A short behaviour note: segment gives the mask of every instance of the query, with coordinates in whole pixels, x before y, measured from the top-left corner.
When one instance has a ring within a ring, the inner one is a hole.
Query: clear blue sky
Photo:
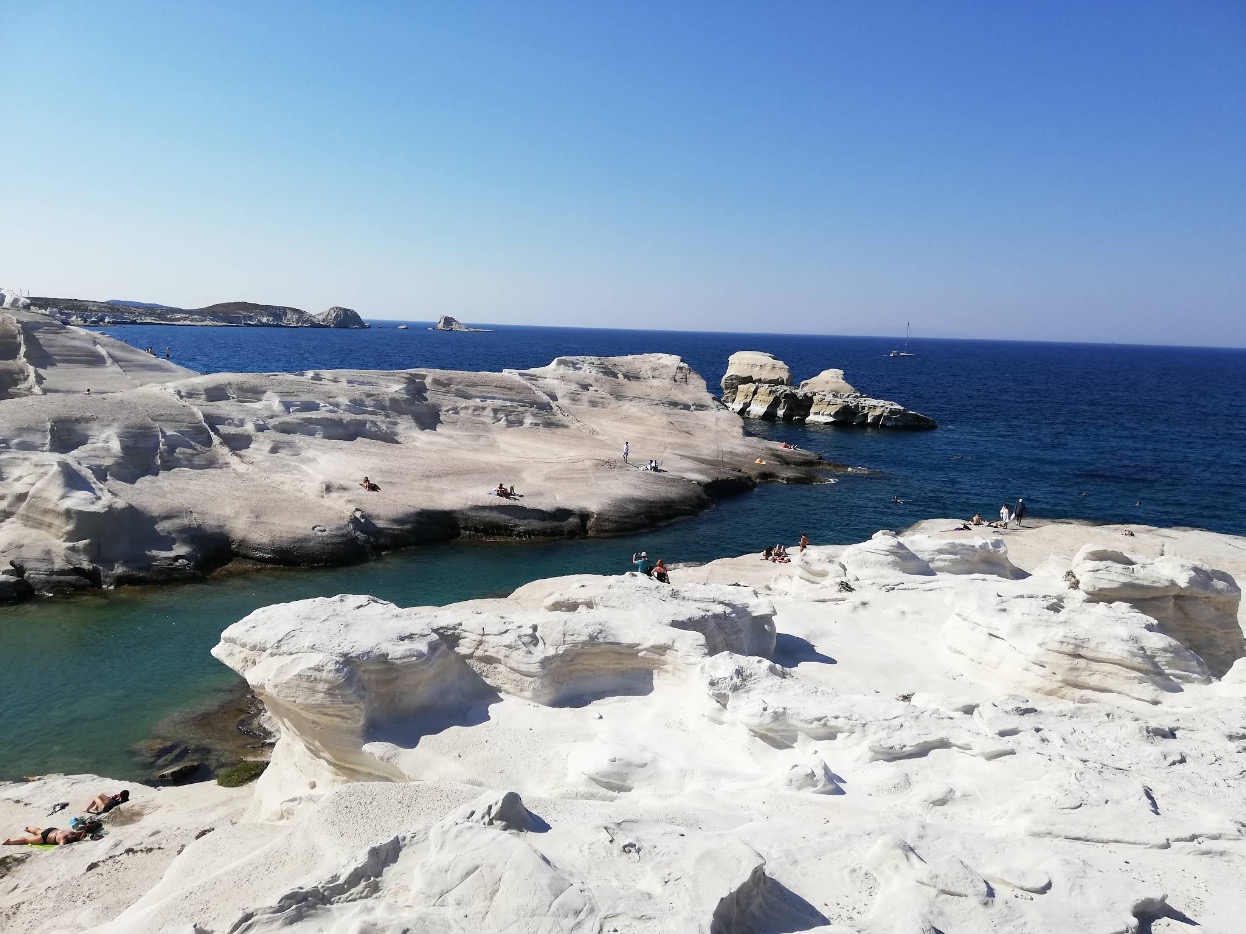
[[[766,2],[116,3],[0,0],[0,284],[38,294],[147,300],[190,306],[240,298],[320,309],[343,303],[370,317],[428,319],[445,312],[473,322],[900,335],[907,320],[919,336],[1150,342],[1246,346],[1246,3],[1224,2]]]

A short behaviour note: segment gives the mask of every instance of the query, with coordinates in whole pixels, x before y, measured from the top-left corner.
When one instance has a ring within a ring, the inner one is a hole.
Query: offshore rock
[[[938,427],[934,419],[907,409],[895,402],[872,398],[858,392],[843,379],[843,370],[829,369],[793,389],[789,367],[765,352],[743,351],[733,354],[721,383],[724,403],[731,410],[746,417],[803,423],[924,430]]]
[[[484,333],[492,329],[486,329],[473,327],[463,324],[453,317],[446,315],[442,315],[438,320],[436,325],[429,330]]]
[[[792,383],[791,372],[787,365],[766,352],[754,351],[739,351],[730,356],[726,373],[721,381],[725,402],[728,394],[735,393],[739,386],[751,384],[790,387]]]
[[[333,328],[350,329],[366,329],[370,327],[355,310],[335,305],[316,317],[317,321],[324,326]]]

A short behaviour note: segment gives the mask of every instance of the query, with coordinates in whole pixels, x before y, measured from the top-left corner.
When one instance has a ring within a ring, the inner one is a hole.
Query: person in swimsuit
[[[85,807],[84,811],[88,813],[104,815],[116,807],[127,802],[130,796],[128,790],[123,790],[113,795],[102,793],[98,795]]]
[[[800,537],[799,544],[799,551],[801,552],[805,551],[809,544],[809,540],[807,539],[806,535],[802,533]]]
[[[654,567],[651,572],[650,576],[659,582],[669,584],[668,570],[664,563],[664,559],[658,559]]]
[[[41,828],[30,826],[24,828],[27,835],[10,838],[3,841],[3,845],[67,845],[81,840],[89,834],[99,832],[103,825],[97,821],[91,821],[81,830],[61,830],[57,828]]]

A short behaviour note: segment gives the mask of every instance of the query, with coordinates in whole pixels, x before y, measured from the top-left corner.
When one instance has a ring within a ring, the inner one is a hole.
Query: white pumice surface
[[[1062,523],[976,540],[931,523],[906,535],[882,534],[851,548],[812,548],[780,566],[751,555],[673,571],[670,587],[632,575],[539,580],[508,598],[409,610],[357,595],[268,607],[227,629],[215,651],[264,698],[281,732],[272,765],[255,786],[231,791],[206,785],[160,791],[138,788],[105,839],[45,852],[12,847],[0,884],[0,927],[7,931],[208,932],[642,932],[1081,932],[1240,931],[1246,905],[1240,881],[1246,865],[1246,660],[1226,658],[1242,640],[1238,586],[1246,540],[1211,533],[1135,528],[1132,535]],[[79,800],[119,784],[81,775],[0,786],[0,818],[16,830],[56,800]],[[1066,569],[1087,587],[1070,590]]]

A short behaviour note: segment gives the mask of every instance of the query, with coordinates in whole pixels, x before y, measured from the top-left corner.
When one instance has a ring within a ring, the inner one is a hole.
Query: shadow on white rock
[[[428,735],[489,720],[489,707],[504,695],[547,706],[579,706],[604,697],[649,694],[656,673],[694,672],[703,660],[721,652],[773,654],[775,637],[772,605],[747,588],[702,585],[666,587],[634,574],[621,577],[574,576],[519,590],[515,598],[476,601],[449,608],[403,608],[369,597],[343,595],[263,608],[225,630],[212,654],[244,676],[280,726],[272,764],[257,784],[258,813],[272,817],[289,814],[298,803],[340,783],[364,779],[407,780],[398,751],[415,748]]]

